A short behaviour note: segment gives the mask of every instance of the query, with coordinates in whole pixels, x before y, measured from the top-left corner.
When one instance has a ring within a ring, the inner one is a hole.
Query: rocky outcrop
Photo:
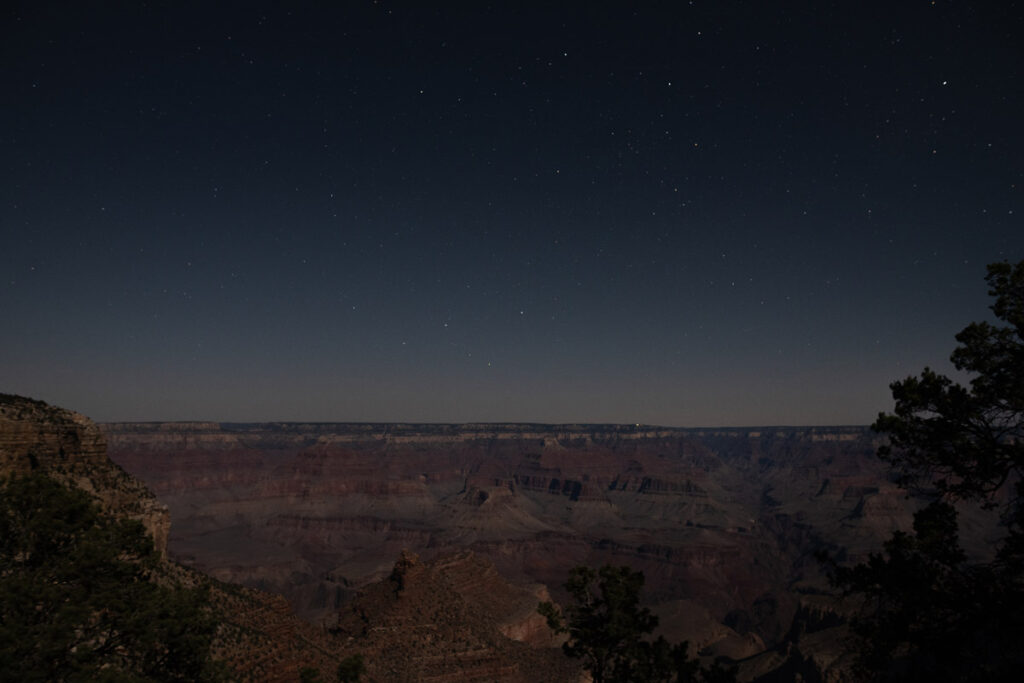
[[[386,578],[365,587],[355,599],[341,610],[335,630],[348,649],[367,657],[367,679],[382,681],[501,681],[509,683],[531,681],[570,681],[580,679],[579,666],[562,655],[558,640],[535,611],[542,591],[515,586],[504,580],[487,560],[467,551],[423,563],[416,554],[404,551]]]
[[[57,470],[74,468],[87,469],[99,467],[106,461],[105,441],[99,428],[84,416],[28,398],[9,395],[0,395],[0,471],[7,473],[27,473],[35,469]]]
[[[23,397],[0,394],[0,479],[37,472],[90,493],[107,515],[140,520],[154,539],[155,548],[165,554],[169,527],[169,511],[139,482],[107,458],[104,435],[98,427],[82,415]],[[160,583],[190,587],[202,586],[207,592],[209,606],[219,623],[211,654],[226,665],[231,680],[290,683],[299,681],[301,669],[311,667],[330,677],[337,669],[342,652],[335,636],[296,617],[284,597],[221,582],[165,559],[152,569],[151,580]]]
[[[165,555],[169,536],[170,516],[167,507],[157,501],[141,482],[129,475],[107,457],[104,434],[92,421],[77,413],[24,397],[0,394],[0,477],[41,471],[58,480],[73,485],[90,493],[105,511],[116,516],[139,519],[152,537],[157,550]]]

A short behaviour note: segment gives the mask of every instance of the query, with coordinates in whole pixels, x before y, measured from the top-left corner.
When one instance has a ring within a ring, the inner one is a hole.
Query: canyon
[[[150,580],[163,585],[202,589],[206,609],[218,624],[208,654],[223,667],[228,681],[289,682],[330,678],[347,658],[362,657],[364,681],[436,681],[440,683],[482,680],[522,683],[541,680],[564,681],[580,679],[579,665],[561,655],[555,638],[536,611],[536,603],[549,597],[543,586],[517,586],[505,580],[490,562],[468,550],[426,563],[412,553],[402,553],[385,579],[366,585],[357,598],[338,610],[328,628],[297,618],[285,598],[275,594],[220,581],[167,557],[168,511],[145,486],[108,458],[103,433],[92,421],[77,413],[20,396],[0,394],[0,497],[16,478],[42,476],[86,493],[105,517],[139,520],[159,552],[157,565],[150,567]],[[0,648],[7,657],[16,640],[35,636],[8,628]],[[7,572],[2,577],[16,582],[24,573],[19,564],[16,576]],[[59,630],[68,625],[56,617],[50,625]],[[39,509],[50,515],[46,500],[38,501]],[[36,609],[46,609],[46,596]]]
[[[209,609],[220,624],[210,653],[239,681],[294,681],[315,671],[329,675],[352,656],[362,657],[364,681],[584,681],[579,664],[562,656],[558,638],[535,610],[540,601],[569,599],[562,583],[575,565],[628,565],[646,576],[643,599],[660,619],[658,633],[673,641],[687,640],[705,664],[723,658],[737,667],[738,681],[854,680],[848,617],[858,606],[839,599],[829,585],[819,555],[823,550],[842,563],[862,562],[898,529],[907,529],[919,501],[898,486],[876,453],[881,440],[864,427],[684,429],[637,425],[263,423],[124,423],[96,425],[80,414],[21,397],[0,395],[0,478],[40,473],[88,493],[106,514],[140,520],[162,558],[157,580],[206,589]],[[999,533],[989,514],[961,507],[961,532],[969,554],[985,557]]]
[[[685,639],[707,656],[725,655],[738,660],[783,647],[800,621],[840,610],[814,553],[826,549],[847,563],[862,560],[896,529],[909,527],[914,505],[876,456],[878,438],[865,427],[678,429],[637,425],[220,423],[102,424],[112,459],[148,486],[169,509],[173,523],[167,545],[170,556],[215,578],[280,593],[307,622],[335,624],[339,610],[389,575],[402,552],[415,553],[426,563],[469,551],[515,584],[548,590],[557,601],[566,597],[561,584],[575,565],[626,564],[646,574],[645,598],[661,619],[661,632],[674,641]]]

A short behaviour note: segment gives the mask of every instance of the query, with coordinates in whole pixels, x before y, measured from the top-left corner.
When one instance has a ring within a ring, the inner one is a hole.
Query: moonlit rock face
[[[96,424],[81,414],[24,397],[0,394],[0,477],[23,475],[38,471],[65,483],[86,490],[109,514],[141,520],[159,552],[165,553],[169,533],[170,517],[167,506],[157,501],[141,482],[127,474],[108,458],[103,434]]]

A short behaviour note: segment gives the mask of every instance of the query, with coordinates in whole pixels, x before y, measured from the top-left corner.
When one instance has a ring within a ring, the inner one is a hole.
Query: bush
[[[9,479],[0,485],[0,680],[39,681],[109,680],[204,681],[220,679],[220,669],[209,660],[209,648],[216,626],[202,591],[154,583],[161,562],[140,522],[114,519],[103,514],[84,491],[68,488],[38,473]]]

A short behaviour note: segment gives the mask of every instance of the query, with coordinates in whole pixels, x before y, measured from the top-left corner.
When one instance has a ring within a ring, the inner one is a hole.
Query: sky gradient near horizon
[[[447,9],[383,1],[339,3],[239,3],[15,4],[0,23],[0,316],[0,389],[74,409],[98,420],[212,420],[637,422],[675,426],[865,424],[891,405],[887,385],[928,365],[946,371],[956,331],[987,314],[985,264],[1024,258],[1024,83],[1024,9],[1015,2],[820,3],[816,2],[502,3]]]

